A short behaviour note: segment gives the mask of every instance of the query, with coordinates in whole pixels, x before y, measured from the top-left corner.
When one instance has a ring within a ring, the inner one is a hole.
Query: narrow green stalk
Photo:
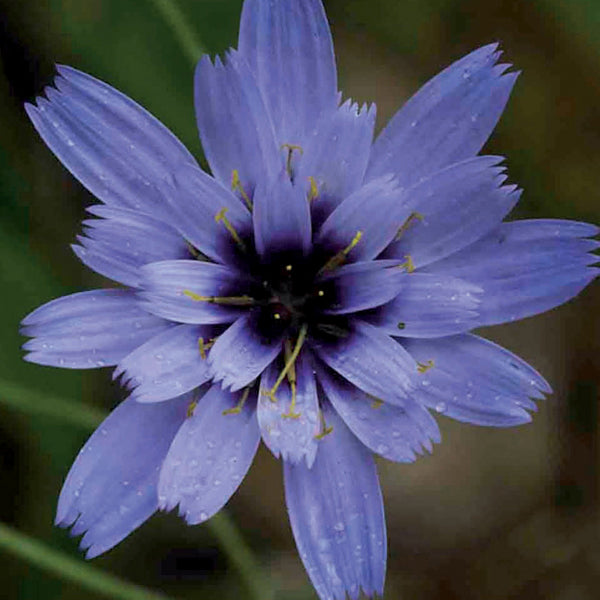
[[[184,53],[192,62],[194,66],[204,52],[204,50],[197,38],[192,28],[190,28],[183,13],[174,0],[151,0],[154,5],[171,28]]]
[[[86,430],[94,430],[107,416],[106,412],[72,401],[67,401],[48,396],[38,391],[33,391],[14,383],[0,380],[0,403],[30,415],[43,416],[58,419]],[[209,520],[206,524],[233,566],[249,592],[249,597],[258,600],[270,600],[272,594],[266,582],[260,565],[247,545],[234,523],[224,510]],[[2,538],[2,531],[0,531],[0,546],[6,545]],[[126,598],[140,598],[138,594]],[[152,600],[152,596],[147,596],[147,600]],[[126,596],[114,596],[121,598]]]
[[[0,522],[0,548],[23,559],[53,575],[58,575],[62,578],[73,582],[93,593],[117,600],[168,600],[167,596],[156,593],[148,589],[128,582],[115,576],[102,571],[80,560],[75,559],[50,547],[43,543]]]

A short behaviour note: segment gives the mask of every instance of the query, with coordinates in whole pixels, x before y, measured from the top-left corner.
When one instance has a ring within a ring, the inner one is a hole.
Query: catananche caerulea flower
[[[501,157],[478,155],[502,112],[518,75],[500,63],[497,45],[482,47],[447,68],[414,95],[373,142],[375,108],[340,101],[330,32],[320,0],[245,0],[238,47],[221,60],[204,57],[197,66],[195,84],[197,123],[212,175],[205,174],[175,136],[136,103],[100,81],[68,67],[59,67],[55,85],[26,110],[44,141],[70,171],[99,199],[74,251],[88,267],[122,285],[59,298],[34,311],[23,322],[29,361],[68,368],[115,366],[131,393],[88,440],[68,475],[58,505],[57,523],[79,534],[90,558],[110,549],[158,509],[178,509],[190,525],[207,520],[225,504],[246,474],[261,439],[283,461],[287,507],[299,552],[318,594],[324,599],[382,593],[386,560],[385,522],[373,454],[407,463],[440,439],[433,412],[469,423],[503,427],[528,422],[536,401],[552,390],[542,377],[517,356],[469,332],[476,327],[511,321],[545,311],[572,298],[596,276],[596,226],[561,220],[503,221],[519,199],[520,189],[507,184]]]

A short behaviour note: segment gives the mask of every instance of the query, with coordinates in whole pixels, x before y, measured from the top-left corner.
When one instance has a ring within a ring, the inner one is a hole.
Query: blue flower
[[[60,497],[56,522],[80,535],[90,558],[114,546],[156,511],[176,508],[190,525],[207,520],[223,506],[243,480],[261,440],[283,461],[287,507],[300,556],[322,600],[383,593],[387,535],[374,455],[409,463],[440,439],[432,411],[472,424],[502,427],[523,424],[551,388],[535,370],[513,354],[469,332],[476,327],[516,320],[551,309],[575,296],[598,275],[594,225],[560,220],[503,221],[520,198],[520,189],[507,184],[501,157],[478,155],[502,113],[517,76],[500,63],[496,44],[480,48],[444,70],[407,102],[373,143],[375,108],[340,101],[330,32],[320,0],[245,0],[238,48],[213,62],[205,56],[196,67],[195,94],[198,128],[213,176],[204,173],[180,142],[144,109],[109,86],[72,68],[59,66],[55,86],[26,110],[40,135],[60,160],[99,200],[74,250],[85,265],[123,286],[60,297],[33,312],[23,321],[28,361],[67,368],[113,367],[131,393],[88,440],[70,471]]]

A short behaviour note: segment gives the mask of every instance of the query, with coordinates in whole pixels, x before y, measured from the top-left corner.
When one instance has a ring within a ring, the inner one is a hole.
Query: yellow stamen
[[[413,212],[405,221],[396,234],[395,241],[398,241],[402,236],[411,226],[416,221],[423,221],[424,217],[421,213]]]
[[[225,410],[221,413],[224,415],[230,415],[239,414],[242,410],[247,400],[250,391],[250,387],[245,388],[240,400],[237,405],[233,408]]]
[[[425,373],[435,366],[435,364],[434,360],[429,360],[425,363],[417,362],[417,369],[420,374],[424,374]]]
[[[293,173],[292,170],[292,157],[294,151],[298,151],[303,156],[303,148],[298,145],[290,144],[286,144],[282,144],[281,149],[287,149],[288,153],[286,164],[286,170],[289,176],[291,177]]]
[[[342,265],[345,261],[348,255],[351,251],[361,240],[363,236],[363,232],[358,230],[357,232],[352,240],[349,245],[332,257],[319,272],[319,274],[324,272],[333,270]]]
[[[371,408],[375,409],[379,409],[380,408],[384,405],[384,401],[378,398],[370,396],[373,398],[373,401],[371,405]]]
[[[411,255],[405,255],[405,260],[404,262],[397,265],[397,268],[405,269],[407,273],[413,273],[415,270],[415,266],[412,258]]]
[[[197,401],[195,400],[193,400],[188,406],[186,416],[188,417],[186,418],[191,418],[197,405]]]
[[[287,272],[291,272],[293,269],[293,265],[287,265],[285,268],[285,269]]]
[[[253,209],[253,205],[251,200],[241,184],[241,180],[239,174],[239,172],[236,168],[232,173],[232,180],[231,187],[233,191],[239,192],[243,200],[251,212]]]
[[[234,227],[225,215],[229,211],[225,206],[216,214],[214,218],[216,223],[220,223],[222,222],[224,226],[230,234],[238,246],[244,251],[247,249],[244,243]]]
[[[203,337],[200,337],[198,341],[199,350],[202,360],[206,360],[207,356],[206,351],[208,350],[215,344],[216,338],[210,338],[206,343]]]
[[[307,333],[307,325],[303,325],[299,333],[294,349],[286,359],[286,362],[282,371],[271,389],[262,391],[263,395],[268,396],[272,402],[276,402],[277,400],[275,396],[277,390],[288,373],[294,368],[295,362],[305,341]]]
[[[221,305],[232,306],[252,306],[257,302],[252,297],[246,296],[229,296],[231,297],[203,296],[199,295],[189,290],[183,290],[182,293],[194,301],[200,302],[204,302]]]
[[[310,190],[308,195],[308,199],[309,203],[313,202],[314,200],[318,199],[319,195],[318,185],[314,177],[311,176],[307,179],[309,179],[310,185]]]
[[[323,297],[325,296],[325,292],[323,290],[319,290],[318,293],[317,293],[319,297]]]
[[[321,423],[321,432],[313,437],[316,439],[321,440],[331,433],[333,432],[333,426],[327,426],[324,416],[321,410],[319,410],[319,415]]]
[[[275,320],[280,320],[281,318],[281,317],[280,313],[275,313],[273,316]]]
[[[295,364],[292,365],[287,374],[287,378],[289,382],[292,396],[289,411],[286,413],[282,413],[282,418],[296,419],[300,418],[301,414],[295,412],[296,402],[297,384]],[[286,340],[284,347],[285,356],[286,362],[292,357],[292,350],[290,341]]]

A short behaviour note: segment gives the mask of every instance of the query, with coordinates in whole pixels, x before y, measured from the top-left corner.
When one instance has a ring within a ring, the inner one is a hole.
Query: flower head
[[[178,508],[189,524],[205,522],[227,502],[249,469],[260,439],[283,461],[287,505],[299,552],[319,596],[328,600],[383,592],[386,556],[385,522],[373,454],[408,463],[440,440],[434,412],[473,424],[503,427],[528,422],[536,401],[552,390],[543,378],[517,356],[469,332],[476,327],[511,321],[545,311],[570,299],[596,277],[596,226],[556,219],[502,222],[520,198],[520,190],[507,183],[501,157],[478,155],[501,115],[517,76],[500,63],[496,44],[480,48],[447,68],[414,95],[373,142],[375,108],[340,101],[330,31],[320,0],[245,0],[238,47],[221,59],[202,58],[196,70],[195,95],[198,126],[212,175],[206,174],[173,135],[142,108],[109,86],[72,68],[59,66],[55,86],[26,110],[42,138],[70,171],[99,199],[74,251],[87,266],[123,286],[65,296],[38,309],[22,321],[29,361],[68,368],[113,367],[131,393],[90,438],[70,470],[59,500],[57,523],[80,535],[90,558],[110,549],[157,510]]]

